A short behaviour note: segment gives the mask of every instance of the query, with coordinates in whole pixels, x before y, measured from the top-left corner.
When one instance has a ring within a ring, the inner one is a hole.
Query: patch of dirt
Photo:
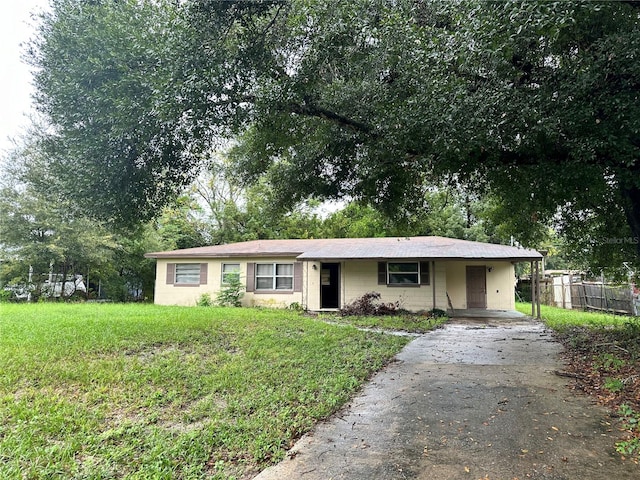
[[[584,328],[576,328],[558,336],[565,348],[564,358],[567,363],[566,373],[570,373],[575,380],[574,388],[590,395],[600,404],[617,411],[620,405],[627,404],[635,410],[640,410],[640,333],[636,336],[617,330],[591,330]],[[614,381],[619,379],[620,383]]]
[[[557,374],[575,379],[572,388],[590,396],[599,404],[609,408],[613,417],[617,417],[621,405],[626,405],[640,413],[640,322],[631,322],[621,329],[599,329],[575,328],[556,336],[565,348],[563,355],[566,365],[565,370]],[[621,431],[621,438],[640,437],[640,429]]]

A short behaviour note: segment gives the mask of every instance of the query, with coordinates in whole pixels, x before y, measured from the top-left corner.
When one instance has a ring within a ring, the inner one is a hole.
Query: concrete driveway
[[[640,466],[621,461],[613,448],[618,432],[604,410],[592,404],[588,398],[574,393],[567,388],[567,380],[552,373],[563,366],[559,357],[561,349],[543,325],[525,317],[509,318],[454,319],[444,328],[416,338],[398,355],[393,363],[377,374],[349,406],[304,437],[294,446],[288,458],[258,475],[254,480],[300,480],[491,479],[565,479],[616,480],[640,478]]]

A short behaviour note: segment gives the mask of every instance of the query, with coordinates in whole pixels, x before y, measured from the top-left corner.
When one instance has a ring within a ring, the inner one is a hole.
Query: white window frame
[[[222,263],[221,270],[221,285],[228,285],[229,283],[227,279],[228,275],[235,274],[240,275],[240,263]],[[231,270],[227,270],[228,267],[235,268]]]
[[[200,285],[201,267],[201,263],[175,263],[174,284],[177,285]]]
[[[294,274],[295,270],[294,263],[290,262],[285,262],[281,263],[277,262],[271,263],[256,263],[255,272],[255,291],[275,291],[290,292],[294,290]],[[290,277],[290,285],[285,288],[278,288],[278,280],[286,279]],[[290,274],[286,274],[278,273],[279,267],[283,267],[285,266],[290,267]],[[269,287],[261,287],[259,279],[264,280],[270,278],[271,280]],[[261,267],[265,266],[271,266],[271,273],[269,274],[260,273]]]

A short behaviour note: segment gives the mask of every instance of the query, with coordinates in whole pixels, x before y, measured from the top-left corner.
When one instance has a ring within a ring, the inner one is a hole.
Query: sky
[[[32,111],[31,100],[32,89],[30,68],[21,60],[23,46],[36,32],[30,16],[31,12],[41,10],[47,7],[49,0],[1,0],[0,6],[0,148],[2,154],[13,147],[10,138],[18,137],[28,124],[28,115]]]

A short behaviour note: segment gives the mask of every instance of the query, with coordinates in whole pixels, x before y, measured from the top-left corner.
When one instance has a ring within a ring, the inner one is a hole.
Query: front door
[[[340,308],[340,287],[339,283],[340,277],[340,263],[321,263],[321,277],[320,282],[321,286],[320,299],[322,309],[335,309]]]
[[[467,308],[473,308],[486,309],[487,306],[486,301],[486,266],[467,266],[466,271]]]

